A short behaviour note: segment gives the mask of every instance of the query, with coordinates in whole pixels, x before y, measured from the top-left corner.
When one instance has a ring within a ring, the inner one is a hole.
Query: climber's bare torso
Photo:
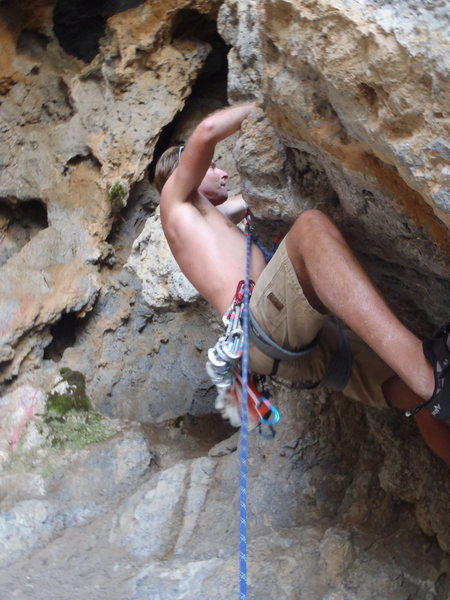
[[[223,314],[230,304],[239,281],[245,278],[247,238],[237,226],[214,206],[201,193],[194,191],[190,200],[183,202],[174,201],[172,194],[176,195],[169,178],[161,197],[161,218],[164,232],[174,257],[184,274],[198,291],[215,309],[219,314]],[[251,279],[256,281],[265,266],[264,258],[261,251],[253,243],[251,261]]]
[[[226,203],[228,194],[226,188],[227,173],[216,166],[213,160],[216,144],[236,131],[254,108],[254,103],[224,109],[207,117],[197,126],[182,152],[180,148],[178,165],[165,183],[161,193],[161,218],[163,229],[171,250],[182,271],[198,291],[219,313],[223,314],[230,304],[239,281],[245,279],[246,257],[246,237],[240,229],[218,209]],[[255,282],[265,266],[263,253],[253,245],[251,260],[251,277]]]

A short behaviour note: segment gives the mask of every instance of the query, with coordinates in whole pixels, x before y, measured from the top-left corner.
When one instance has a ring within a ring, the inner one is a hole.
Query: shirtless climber
[[[277,361],[277,374],[284,378],[311,383],[321,380],[336,349],[335,333],[327,327],[330,312],[345,323],[355,336],[351,338],[353,361],[351,374],[342,391],[348,397],[373,405],[388,405],[404,409],[411,409],[426,404],[413,415],[418,427],[428,446],[450,466],[450,325],[424,344],[397,319],[370,280],[334,224],[319,210],[307,210],[299,216],[267,266],[262,251],[252,244],[250,277],[256,284],[250,302],[251,315],[269,339],[290,352],[307,346],[322,332],[312,350],[299,359]],[[154,181],[161,194],[161,222],[171,250],[182,271],[203,297],[222,315],[229,306],[239,281],[245,278],[246,237],[236,225],[245,213],[245,203],[241,196],[227,201],[227,173],[218,168],[213,159],[216,144],[235,132],[254,108],[254,103],[226,108],[208,116],[197,126],[185,147],[169,147],[158,162]],[[252,342],[250,337],[250,369],[259,374],[273,374],[275,361]]]

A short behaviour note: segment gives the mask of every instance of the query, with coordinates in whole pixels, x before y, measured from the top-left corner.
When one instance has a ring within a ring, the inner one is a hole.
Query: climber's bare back
[[[239,281],[245,279],[247,238],[242,231],[196,190],[192,194],[192,198],[186,202],[177,202],[168,196],[178,192],[173,188],[169,179],[161,194],[161,220],[165,235],[174,257],[184,274],[198,291],[215,309],[219,314],[223,314],[230,304]],[[265,266],[264,257],[260,249],[253,244],[251,260],[251,279],[256,281]]]

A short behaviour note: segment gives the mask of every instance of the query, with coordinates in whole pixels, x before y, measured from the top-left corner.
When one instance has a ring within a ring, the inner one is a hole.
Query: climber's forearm
[[[248,116],[256,106],[254,102],[225,108],[214,113],[205,118],[198,126],[195,133],[199,133],[206,142],[215,144],[231,135],[238,130],[241,124]]]
[[[227,200],[220,205],[217,206],[217,209],[234,223],[238,223],[243,220],[245,216],[247,208],[247,204],[241,195],[234,197]]]

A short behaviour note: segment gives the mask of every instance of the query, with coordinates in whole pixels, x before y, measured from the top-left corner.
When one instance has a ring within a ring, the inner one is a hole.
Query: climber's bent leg
[[[312,306],[322,312],[329,311],[341,319],[385,361],[417,395],[424,399],[430,398],[434,388],[433,372],[423,353],[421,341],[413,334],[397,319],[363,269],[339,231],[329,218],[318,210],[308,210],[301,214],[288,234],[286,240],[287,251],[305,295]]]

